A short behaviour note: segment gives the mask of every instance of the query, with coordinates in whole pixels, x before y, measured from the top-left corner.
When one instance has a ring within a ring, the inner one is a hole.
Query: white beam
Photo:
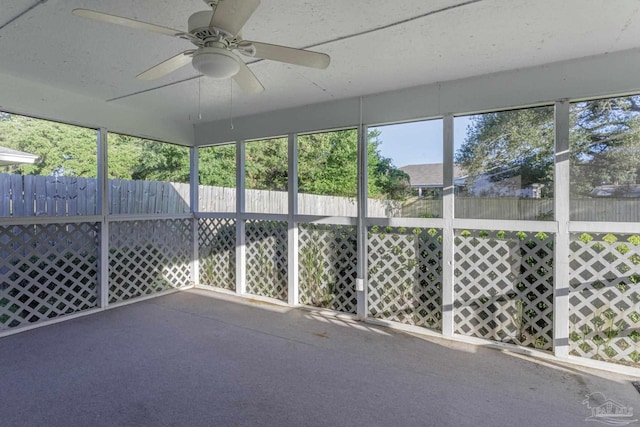
[[[198,148],[191,147],[190,152],[190,210],[192,214],[199,211],[199,153]],[[192,222],[192,250],[191,273],[192,286],[197,286],[200,284],[199,269],[199,219],[194,215]]]
[[[554,325],[553,334],[553,349],[556,356],[565,358],[569,356],[569,296],[570,288],[569,284],[570,270],[569,260],[570,254],[570,237],[569,230],[570,208],[570,146],[569,141],[570,119],[570,103],[565,100],[556,103],[555,108],[555,165],[554,188],[554,213],[558,228],[558,232],[556,236],[554,250],[554,293],[553,316]]]
[[[295,306],[299,304],[298,261],[298,225],[295,219],[298,212],[298,139],[296,134],[290,134],[288,138],[288,237],[288,304]]]
[[[98,201],[97,212],[101,217],[100,231],[98,269],[99,273],[98,282],[98,295],[97,306],[104,309],[108,306],[109,280],[109,203],[108,166],[108,133],[106,128],[100,128],[97,133],[98,173],[98,193],[97,197]]]
[[[357,266],[356,291],[357,297],[357,315],[360,320],[365,319],[368,311],[367,302],[367,283],[368,269],[367,250],[368,246],[367,229],[367,214],[368,192],[367,138],[368,128],[361,124],[358,128],[358,171],[357,204]]]
[[[452,337],[455,329],[454,312],[454,308],[455,294],[454,289],[455,281],[454,276],[455,260],[454,253],[455,249],[454,238],[454,209],[455,207],[454,194],[454,116],[449,114],[444,116],[443,123],[443,187],[442,214],[444,222],[443,226],[442,261],[442,334],[446,337]]]
[[[236,144],[236,293],[243,295],[246,291],[246,223],[242,216],[245,211],[245,141],[237,141]]]

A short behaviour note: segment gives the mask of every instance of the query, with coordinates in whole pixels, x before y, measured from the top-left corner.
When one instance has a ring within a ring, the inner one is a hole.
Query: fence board
[[[8,179],[0,180],[0,216],[9,216],[11,211],[11,181]]]
[[[139,214],[144,213],[143,206],[143,181],[134,181],[134,190],[132,195],[133,203],[133,213]]]
[[[74,177],[68,179],[66,187],[67,191],[67,215],[74,216],[78,215],[78,179]]]
[[[129,189],[129,183],[130,182],[122,180],[120,184],[120,213],[128,213],[129,211],[128,199]]]
[[[171,207],[178,207],[179,205],[176,195],[177,193],[174,187],[171,183],[167,183],[165,186],[166,192],[166,196],[168,200],[167,207],[167,212],[171,212]]]
[[[120,193],[119,195],[120,187],[120,179],[112,179],[109,186],[110,190],[109,199],[109,213],[114,214],[120,213]]]
[[[32,216],[36,214],[36,210],[35,197],[36,193],[35,182],[35,177],[32,175],[25,175],[23,182],[23,193],[25,210],[24,213],[25,216]],[[2,180],[1,176],[0,180]]]
[[[56,177],[56,194],[54,199],[55,203],[55,208],[56,216],[63,216],[67,215],[67,203],[69,198],[68,191],[68,185],[71,177]]]
[[[134,194],[135,196],[135,181],[126,181],[127,185],[126,200],[127,212],[130,213],[135,213]]]
[[[77,215],[88,215],[92,214],[87,208],[88,197],[87,194],[87,179],[83,177],[78,177],[76,181],[77,207]]]
[[[154,182],[154,189],[156,197],[155,200],[155,205],[153,214],[154,213],[162,213],[162,183],[158,181]]]
[[[44,179],[38,179],[34,176],[35,202],[35,216],[42,216],[46,215],[46,201],[47,197],[46,190],[46,184]]]
[[[12,197],[11,204],[12,210],[15,216],[24,216],[24,211],[23,184],[21,175],[13,174],[15,175],[10,175],[10,184]]]
[[[87,179],[87,209],[86,214],[91,215],[95,215],[97,212],[97,202],[98,186],[97,179]]]
[[[141,208],[142,212],[152,212],[152,211],[149,206],[153,206],[152,203],[150,193],[150,182],[148,181],[144,181],[142,187],[142,203]]]

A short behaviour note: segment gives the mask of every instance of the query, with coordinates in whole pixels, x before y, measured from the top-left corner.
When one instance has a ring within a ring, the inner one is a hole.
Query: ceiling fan
[[[216,79],[224,79],[233,78],[243,91],[250,93],[261,93],[265,88],[236,52],[251,57],[322,69],[328,68],[330,57],[322,53],[241,39],[240,31],[259,5],[261,0],[203,0],[212,10],[197,12],[188,17],[188,32],[177,30],[128,18],[86,9],[74,9],[73,14],[94,20],[111,23],[185,39],[196,45],[195,49],[186,50],[140,73],[137,78],[143,80],[153,80],[167,75],[191,62],[194,68],[203,75]]]

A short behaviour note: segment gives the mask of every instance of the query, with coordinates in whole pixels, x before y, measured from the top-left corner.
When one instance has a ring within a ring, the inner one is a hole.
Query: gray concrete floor
[[[0,426],[438,426],[592,426],[600,423],[584,421],[591,413],[582,403],[588,393],[599,392],[623,405],[640,409],[640,397],[627,378],[597,371],[589,371],[537,361],[491,349],[406,334],[353,321],[324,317],[307,311],[242,300],[206,291],[188,291],[142,302],[0,339]]]

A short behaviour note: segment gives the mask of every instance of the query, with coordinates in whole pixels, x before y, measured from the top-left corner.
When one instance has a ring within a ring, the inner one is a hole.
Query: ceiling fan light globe
[[[195,69],[202,74],[208,77],[221,80],[230,78],[234,76],[239,72],[240,66],[236,57],[230,52],[221,48],[210,47],[208,48],[202,48],[193,55],[192,64]]]

